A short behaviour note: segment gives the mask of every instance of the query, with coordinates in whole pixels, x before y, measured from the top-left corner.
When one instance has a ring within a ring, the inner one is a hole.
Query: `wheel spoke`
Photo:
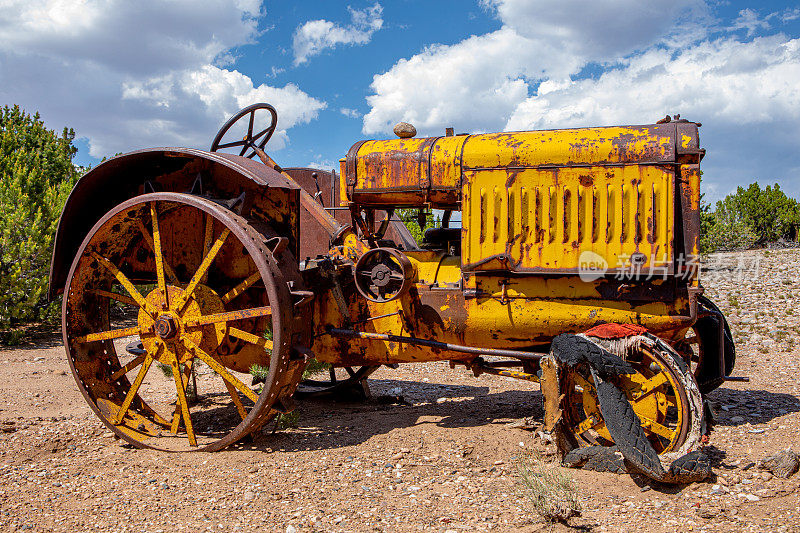
[[[116,418],[113,422],[116,426],[121,424],[147,373],[153,361],[153,357],[147,354],[140,369],[123,402],[119,410]]]
[[[270,306],[261,307],[225,312],[202,316],[195,319],[187,320],[184,324],[188,327],[193,327],[206,325],[215,323],[226,322],[272,315],[272,310]]]
[[[137,326],[133,327],[111,330],[89,334],[76,338],[75,341],[80,343],[102,341],[138,335],[142,333],[141,329]]]
[[[224,379],[223,381],[233,402],[236,407],[239,414],[242,420],[246,419],[247,414],[246,410],[237,391],[233,385]]]
[[[162,307],[167,310],[169,306],[166,285],[164,263],[159,225],[156,206],[156,202],[150,202],[150,208],[152,227],[153,248],[158,288],[162,296]]]
[[[253,134],[253,129],[255,117],[255,110],[253,110],[250,114],[249,123],[247,132],[247,136],[251,138],[252,140]]]
[[[203,278],[218,253],[224,244],[230,233],[229,229],[225,228],[215,242],[209,251],[205,256],[197,270],[187,286],[179,298],[177,308],[181,310],[192,295],[197,286]]]
[[[665,371],[663,371],[640,385],[641,389],[633,399],[634,403],[635,403],[643,399],[658,388],[665,384],[669,383],[669,381]]]
[[[137,303],[134,299],[129,296],[124,295],[108,291],[98,289],[91,291],[99,296],[103,296],[117,301],[121,303],[138,307]]]
[[[273,350],[273,343],[272,341],[245,331],[232,327],[228,327],[228,335],[242,340],[251,344],[259,346],[267,350]]]
[[[232,300],[240,295],[257,281],[260,279],[260,272],[255,272],[249,276],[243,281],[236,286],[225,294],[221,299],[223,303],[228,303]]]
[[[181,418],[181,405],[176,396],[176,404],[170,428],[170,430],[173,434],[177,434]],[[193,359],[191,359],[184,364],[182,381],[184,386],[184,391],[188,386],[189,376],[191,373],[193,363]]]
[[[640,418],[645,429],[662,437],[666,439],[671,442],[675,435],[675,431],[657,422],[646,417],[640,416]]]
[[[604,425],[604,421],[596,422],[594,418],[590,416],[586,418],[583,422],[573,428],[573,432],[576,434],[581,434],[587,431]]]
[[[246,142],[242,140],[239,141],[235,141],[219,145],[217,148],[218,149],[230,148],[231,147],[240,146]]]
[[[183,339],[184,344],[190,352],[194,353],[198,357],[222,377],[226,381],[235,387],[256,404],[258,400],[258,395],[240,380],[234,376],[217,361],[189,339],[185,337]]]
[[[197,446],[197,443],[192,423],[188,404],[185,393],[182,374],[180,371],[178,361],[174,358],[171,364],[171,366],[177,392],[177,401],[181,411],[188,439],[191,446]]]
[[[119,379],[125,375],[133,369],[140,365],[145,361],[148,356],[147,354],[141,354],[129,362],[120,369],[111,375],[111,381],[115,381]]]
[[[155,314],[150,305],[138,291],[128,278],[109,260],[93,251],[90,253],[100,264],[110,271],[140,307],[145,309],[152,317]]]
[[[212,246],[213,236],[213,218],[207,213],[204,218],[205,218],[205,228],[203,250],[203,257],[206,257]],[[208,274],[207,270],[201,278],[201,283],[205,283],[207,279]]]
[[[152,237],[143,224],[140,220],[137,220],[137,225],[146,242],[155,255],[155,244]],[[167,277],[173,284],[178,285],[179,281],[174,271],[171,267],[167,262],[162,260],[163,269]]]
[[[268,132],[272,126],[270,124],[270,126],[262,130],[257,134],[253,136],[252,137],[252,141],[255,141]]]

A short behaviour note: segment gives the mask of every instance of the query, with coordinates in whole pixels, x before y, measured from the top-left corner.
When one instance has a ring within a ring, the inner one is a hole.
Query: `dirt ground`
[[[656,486],[630,476],[568,470],[577,484],[583,514],[566,525],[544,523],[531,507],[517,479],[518,459],[532,453],[553,454],[552,446],[544,445],[534,432],[518,427],[526,417],[541,420],[541,396],[535,384],[486,375],[476,378],[443,362],[380,369],[369,382],[374,397],[400,393],[406,404],[305,401],[299,405],[298,427],[261,436],[234,449],[212,454],[171,454],[130,448],[114,438],[89,410],[72,379],[58,335],[37,339],[31,346],[0,350],[0,529],[7,531],[353,531],[565,531],[570,527],[585,531],[777,531],[800,532],[800,473],[785,481],[759,471],[753,464],[768,454],[789,447],[800,452],[800,347],[800,250],[713,256],[707,266],[708,293],[729,316],[739,349],[735,375],[751,377],[749,383],[729,382],[708,396],[717,421],[709,444],[719,451],[713,481],[682,486]]]

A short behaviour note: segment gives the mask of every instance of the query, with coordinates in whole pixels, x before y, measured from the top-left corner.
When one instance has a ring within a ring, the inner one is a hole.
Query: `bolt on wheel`
[[[145,194],[117,206],[95,225],[79,248],[68,276],[63,305],[63,337],[69,361],[78,385],[92,409],[116,434],[135,445],[173,451],[222,449],[261,426],[276,413],[277,404],[293,392],[302,372],[302,364],[289,360],[292,337],[299,321],[291,319],[291,296],[284,276],[266,244],[269,236],[255,230],[241,217],[207,199],[176,193]],[[250,387],[249,371],[255,364],[270,369],[261,389]]]

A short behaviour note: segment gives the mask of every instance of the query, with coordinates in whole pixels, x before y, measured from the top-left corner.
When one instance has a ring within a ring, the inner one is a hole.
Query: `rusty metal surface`
[[[671,275],[673,266],[674,188],[674,169],[667,166],[630,166],[571,168],[469,171],[464,174],[463,204],[462,261],[464,270],[500,270],[520,272],[577,273],[587,251],[606,261],[606,273],[613,274],[631,268],[632,257],[639,256],[644,260],[636,264],[643,273],[655,272]]]
[[[140,150],[115,157],[97,166],[80,179],[71,193],[63,209],[56,234],[49,280],[49,294],[52,299],[63,288],[71,261],[82,240],[89,230],[103,215],[122,202],[149,191],[144,188],[146,182],[163,191],[190,192],[199,175],[205,190],[201,192],[226,199],[236,198],[243,192],[250,197],[244,201],[257,209],[267,209],[260,204],[265,202],[290,203],[294,201],[291,193],[265,195],[266,188],[288,191],[299,188],[279,173],[255,161],[230,154],[212,153],[194,149],[169,147]],[[287,219],[271,221],[288,237],[294,241],[296,228],[292,218],[299,216],[299,210],[287,205],[284,211]]]
[[[421,206],[425,204],[444,209],[458,206],[463,172],[471,171],[603,167],[634,165],[662,165],[683,162],[699,163],[703,151],[698,148],[697,125],[688,121],[654,125],[501,133],[443,137],[361,141],[352,146],[344,162],[349,201],[379,205]]]
[[[307,192],[313,197],[318,193],[321,200],[321,204],[335,220],[344,226],[351,223],[350,210],[338,208],[341,181],[338,174],[334,172],[311,168],[302,168],[292,167],[282,169],[288,174]],[[313,258],[325,254],[330,250],[331,240],[321,225],[306,210],[302,210],[300,217],[300,259]],[[389,225],[384,238],[407,248],[414,240],[405,225],[395,216]],[[375,213],[376,219],[384,219],[386,211],[378,209]]]
[[[426,339],[387,334],[364,332],[336,328],[332,328],[327,331],[329,335],[342,337],[384,341],[421,346],[435,350],[450,352],[456,352],[474,355],[482,355],[504,357],[509,357],[517,359],[535,361],[540,359],[544,354],[511,350],[484,348],[473,346],[466,346]]]

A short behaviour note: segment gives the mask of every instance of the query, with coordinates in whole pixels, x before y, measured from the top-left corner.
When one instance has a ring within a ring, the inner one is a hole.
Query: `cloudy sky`
[[[207,148],[220,125],[239,108],[258,101],[271,102],[279,112],[279,130],[266,149],[284,166],[317,165],[330,169],[358,139],[389,137],[396,121],[411,121],[423,135],[441,135],[449,125],[461,132],[473,132],[650,123],[670,113],[703,123],[700,139],[709,152],[704,162],[704,188],[709,198],[718,199],[743,184],[779,182],[790,194],[800,198],[800,10],[795,2],[696,0],[419,0],[264,2],[257,0],[0,0],[0,104],[18,104],[30,112],[38,110],[50,128],[74,127],[79,140],[78,163],[95,164],[102,157],[149,146],[185,146]]]

